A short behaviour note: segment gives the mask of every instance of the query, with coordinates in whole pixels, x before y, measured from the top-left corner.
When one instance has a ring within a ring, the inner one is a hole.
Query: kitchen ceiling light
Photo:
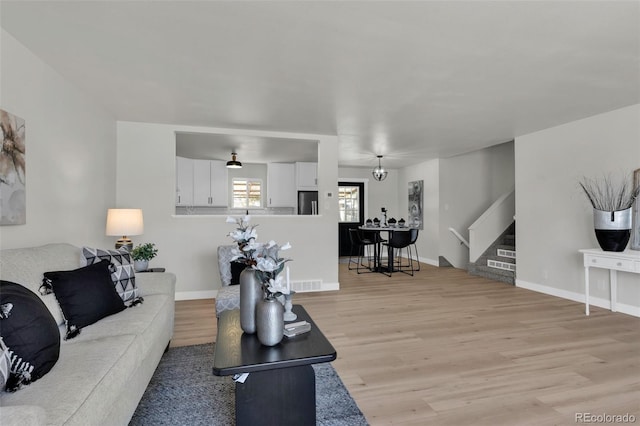
[[[372,172],[372,174],[375,180],[380,181],[384,180],[387,176],[388,172],[381,166],[381,162],[382,154],[377,156],[379,164]]]
[[[237,154],[234,152],[232,152],[232,160],[231,160],[226,163],[226,167],[229,168],[233,168],[235,169],[242,168],[242,163],[236,160],[236,158]]]

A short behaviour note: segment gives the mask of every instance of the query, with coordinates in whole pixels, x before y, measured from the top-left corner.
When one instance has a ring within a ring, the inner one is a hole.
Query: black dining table
[[[392,237],[393,232],[407,232],[411,230],[411,227],[403,226],[405,227],[395,226],[370,226],[365,225],[357,227],[359,230],[367,232],[375,232],[377,237],[373,239],[374,243],[374,272],[387,273],[394,272],[393,266],[394,249],[390,246],[388,248],[388,263],[387,268],[383,266],[381,261],[382,253],[382,245],[383,239],[380,235],[381,232],[386,232],[389,239]]]

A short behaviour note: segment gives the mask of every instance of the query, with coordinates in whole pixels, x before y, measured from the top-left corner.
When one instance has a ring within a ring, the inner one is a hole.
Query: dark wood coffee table
[[[236,425],[315,425],[316,419],[315,374],[311,364],[317,363],[330,362],[336,359],[336,351],[301,305],[294,305],[293,310],[297,315],[295,322],[305,320],[311,324],[310,332],[291,338],[284,337],[281,343],[273,347],[264,346],[260,344],[255,334],[244,334],[240,326],[240,317],[239,310],[224,311],[218,321],[217,340],[215,345],[213,374],[220,376],[250,373],[244,383],[236,382]]]

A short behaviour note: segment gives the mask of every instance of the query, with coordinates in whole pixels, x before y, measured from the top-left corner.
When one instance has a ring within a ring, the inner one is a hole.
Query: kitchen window
[[[245,208],[262,207],[262,180],[239,178],[233,178],[233,208]]]

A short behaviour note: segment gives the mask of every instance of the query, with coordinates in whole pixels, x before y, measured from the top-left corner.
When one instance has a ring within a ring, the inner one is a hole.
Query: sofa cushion
[[[89,265],[97,263],[103,260],[107,260],[114,266],[111,277],[115,286],[116,290],[124,302],[128,306],[138,301],[138,292],[135,281],[135,274],[134,263],[128,250],[124,247],[117,250],[106,250],[94,248],[82,247],[81,266]]]
[[[47,308],[37,295],[22,285],[7,281],[0,281],[0,334],[8,350],[8,355],[11,361],[10,366],[10,371],[6,384],[6,390],[12,392],[16,391],[40,378],[50,371],[58,360],[60,349],[60,335],[55,320]]]
[[[136,335],[119,335],[90,341],[76,342],[72,340],[61,345],[60,358],[54,369],[35,384],[15,393],[6,393],[2,396],[0,411],[5,411],[5,406],[22,405],[34,405],[44,407],[47,418],[43,425],[110,425],[115,423],[107,421],[107,413],[114,409],[114,405],[120,395],[127,392],[127,380],[134,375],[147,356],[136,342]],[[72,420],[81,413],[82,421]]]
[[[69,271],[63,271],[45,272],[43,286],[50,286],[60,304],[65,319],[67,331],[65,339],[70,339],[79,334],[81,329],[96,322],[105,317],[119,312],[127,308],[116,291],[111,280],[111,263],[107,260],[103,260],[98,263]]]
[[[57,243],[36,247],[13,249],[5,249],[0,251],[0,279],[18,283],[36,293],[42,284],[43,272],[57,270],[68,270],[80,267],[81,248],[68,244]],[[53,293],[46,295],[39,295],[54,317],[58,324],[64,324],[64,319],[59,305]]]

